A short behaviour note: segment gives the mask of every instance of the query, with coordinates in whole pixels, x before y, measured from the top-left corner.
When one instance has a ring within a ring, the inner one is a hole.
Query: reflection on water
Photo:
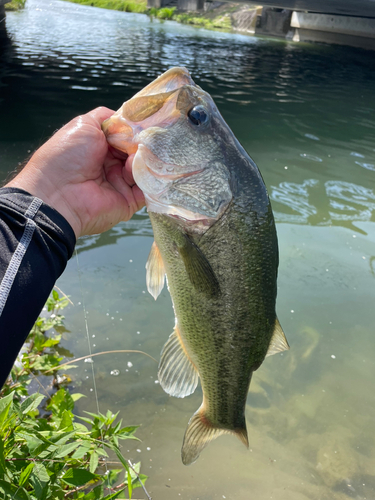
[[[173,65],[186,65],[199,85],[213,95],[226,121],[259,166],[268,187],[278,225],[280,256],[278,315],[292,347],[290,352],[269,358],[254,375],[247,406],[250,452],[230,436],[221,437],[205,450],[196,466],[184,467],[180,460],[180,447],[188,419],[201,403],[201,391],[183,400],[167,397],[156,381],[156,363],[138,354],[99,356],[94,361],[100,408],[118,411],[128,424],[142,423],[138,433],[143,442],[123,447],[132,460],[142,459],[144,472],[150,476],[149,487],[154,499],[255,499],[302,500],[369,499],[375,497],[375,440],[372,426],[375,417],[373,307],[375,296],[375,183],[375,106],[373,53],[356,49],[292,43],[201,30],[168,22],[151,21],[147,16],[100,10],[54,0],[29,0],[26,11],[7,14],[7,29],[12,42],[0,53],[0,129],[0,175],[4,178],[55,130],[72,117],[102,104],[115,109],[153,78]],[[58,285],[75,303],[66,313],[67,331],[64,335],[66,349],[78,356],[88,352],[83,306],[88,312],[89,336],[92,352],[117,349],[143,350],[157,359],[174,323],[170,298],[165,288],[156,303],[146,290],[144,267],[152,241],[152,229],[145,209],[128,222],[123,222],[105,234],[82,238],[77,244],[80,265],[73,257]],[[83,362],[72,373],[76,389],[89,397],[79,401],[79,411],[95,410],[91,372]]]
[[[328,181],[321,185],[319,181],[314,179],[309,179],[300,184],[283,182],[277,187],[271,185],[270,197],[273,202],[276,220],[282,222],[309,224],[330,225],[334,223],[348,227],[350,222],[357,221],[374,221],[375,203],[375,190],[343,181]],[[319,201],[319,208],[312,203],[314,199]],[[282,204],[282,211],[277,210]],[[289,214],[287,208],[290,208]]]

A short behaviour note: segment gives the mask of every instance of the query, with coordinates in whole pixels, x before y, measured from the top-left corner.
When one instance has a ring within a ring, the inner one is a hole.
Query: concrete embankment
[[[193,17],[198,16],[209,19],[219,15],[230,18],[230,24],[233,30],[288,39],[295,41],[307,41],[331,43],[365,48],[370,49],[375,49],[375,17],[363,17],[363,10],[358,16],[321,13],[317,12],[304,12],[296,10],[270,7],[255,6],[251,4],[222,2],[202,0],[148,0],[148,6],[158,8],[175,6],[178,13],[187,12]]]

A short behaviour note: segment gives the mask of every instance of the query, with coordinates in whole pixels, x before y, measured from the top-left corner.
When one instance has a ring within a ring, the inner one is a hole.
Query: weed
[[[113,414],[109,409],[106,414],[85,412],[88,416],[76,417],[73,413],[75,401],[81,398],[83,394],[71,394],[67,385],[69,377],[58,377],[62,357],[58,352],[61,333],[64,329],[62,310],[69,303],[67,298],[60,298],[55,289],[46,304],[47,317],[39,317],[29,335],[22,355],[13,368],[10,376],[0,393],[0,498],[7,499],[34,500],[38,499],[107,500],[117,498],[126,490],[130,499],[134,488],[142,486],[147,477],[140,473],[140,463],[132,464],[121,454],[119,440],[135,439],[136,426],[123,427],[121,420],[117,421],[118,414]],[[39,381],[46,395],[35,393],[29,395],[29,382],[42,375],[51,377],[52,373],[54,391],[51,396]],[[117,468],[108,469],[109,453],[117,458]]]

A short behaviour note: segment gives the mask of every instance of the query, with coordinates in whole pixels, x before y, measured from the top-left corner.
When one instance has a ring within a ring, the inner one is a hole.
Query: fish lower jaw
[[[151,196],[145,193],[145,196],[147,211],[150,212],[167,215],[180,220],[185,223],[200,223],[207,227],[211,226],[216,219],[209,218],[201,214],[192,212],[179,206],[169,205],[164,204],[155,199]]]

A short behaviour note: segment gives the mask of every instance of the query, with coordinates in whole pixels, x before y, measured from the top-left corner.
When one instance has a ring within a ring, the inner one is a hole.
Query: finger
[[[128,220],[137,210],[143,206],[142,195],[140,195],[139,191],[133,191],[133,189],[125,180],[122,173],[123,169],[123,165],[122,162],[116,159],[107,159],[104,166],[106,178],[110,185],[123,197],[125,210],[123,220]]]
[[[117,158],[123,161],[124,161],[128,158],[128,154],[115,148],[110,145],[109,144],[108,148],[113,157]]]
[[[139,210],[143,207],[145,206],[145,199],[144,194],[141,190],[137,185],[134,185],[132,188],[133,195],[136,203],[137,205],[137,210]]]
[[[115,111],[112,110],[103,106],[101,106],[87,113],[87,115],[91,117],[95,120],[101,124],[103,121],[107,119],[114,114]]]
[[[135,156],[135,154],[131,154],[126,160],[125,165],[123,169],[123,175],[126,182],[131,186],[135,185],[135,183],[132,170],[133,161]]]

